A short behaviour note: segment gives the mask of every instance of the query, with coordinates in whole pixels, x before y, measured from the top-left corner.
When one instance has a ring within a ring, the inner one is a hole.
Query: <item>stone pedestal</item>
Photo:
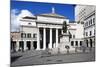
[[[63,54],[68,52],[67,51],[66,45],[68,47],[69,51],[70,52],[74,52],[75,50],[76,49],[72,47],[70,43],[69,36],[69,34],[65,33],[63,33],[60,38],[60,43],[58,47],[59,48],[59,52]]]
[[[52,48],[51,50],[51,54],[58,54],[58,53],[62,54],[66,54],[67,52],[66,45],[69,49],[69,51],[70,53],[75,52],[75,48],[71,46],[69,39],[69,34],[65,33],[63,33],[60,37],[60,43],[59,43],[57,48]]]

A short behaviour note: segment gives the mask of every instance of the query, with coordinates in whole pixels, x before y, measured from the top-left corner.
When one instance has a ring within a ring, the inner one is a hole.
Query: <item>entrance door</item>
[[[31,41],[27,41],[27,47],[29,51],[31,48]]]
[[[50,38],[50,29],[48,27],[46,30],[46,48],[48,49],[49,48]]]
[[[88,40],[86,40],[86,44],[88,48]]]
[[[92,39],[90,39],[90,47],[92,47]]]
[[[24,51],[24,41],[20,41],[19,43],[19,47],[21,51]]]
[[[15,51],[16,47],[16,41],[11,41],[11,50]]]
[[[34,49],[38,48],[37,47],[37,42],[35,41],[34,40],[33,45]]]

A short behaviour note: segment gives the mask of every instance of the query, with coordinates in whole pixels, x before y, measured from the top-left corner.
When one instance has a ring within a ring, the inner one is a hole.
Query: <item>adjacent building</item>
[[[95,18],[95,11],[96,7],[92,5],[77,5],[75,8],[75,21],[78,21],[80,23],[84,23],[84,28],[83,26],[84,31],[83,35],[84,33],[84,41],[86,46],[89,47],[95,47],[95,21],[96,23]]]

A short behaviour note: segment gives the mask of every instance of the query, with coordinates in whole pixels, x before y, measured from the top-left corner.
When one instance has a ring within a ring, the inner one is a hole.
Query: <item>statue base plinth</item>
[[[63,33],[60,38],[60,43],[59,43],[57,48],[53,48],[51,49],[51,54],[57,54],[57,53],[60,53],[60,54],[66,54],[68,52],[68,49],[70,53],[72,53],[75,52],[75,48],[71,46],[71,44],[70,45],[69,34],[66,33]],[[66,47],[66,46],[68,46]],[[68,48],[67,48],[68,47]]]

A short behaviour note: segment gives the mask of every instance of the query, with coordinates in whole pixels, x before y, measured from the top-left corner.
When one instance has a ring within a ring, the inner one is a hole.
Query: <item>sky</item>
[[[21,17],[27,15],[31,16],[36,15],[47,13],[52,13],[52,7],[56,8],[55,9],[55,13],[58,14],[62,15],[69,19],[70,21],[74,21],[74,9],[75,5],[73,4],[64,4],[50,3],[33,2],[34,1],[30,2],[26,1],[21,1],[11,0],[11,6],[10,4],[11,8],[11,29],[14,30],[18,29],[19,27],[19,23],[21,23],[17,20]]]

